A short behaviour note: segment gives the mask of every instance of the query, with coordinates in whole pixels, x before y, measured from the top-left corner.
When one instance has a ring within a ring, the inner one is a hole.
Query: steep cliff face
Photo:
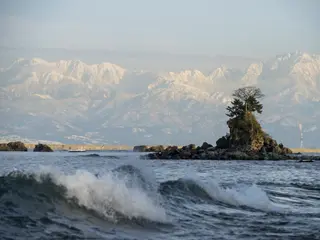
[[[230,119],[227,122],[230,132],[228,136],[223,139],[228,139],[229,143],[228,144],[230,149],[236,149],[241,151],[248,152],[264,154],[272,153],[273,154],[280,154],[280,155],[292,153],[291,150],[283,146],[283,144],[278,144],[276,140],[272,139],[273,138],[263,131],[261,126],[254,115],[249,112],[243,116]]]
[[[227,123],[230,130],[230,146],[233,148],[240,148],[244,150],[251,151],[259,151],[262,147],[264,143],[264,136],[265,134],[262,129],[260,125],[256,119],[254,115],[249,112],[242,117],[230,119]]]

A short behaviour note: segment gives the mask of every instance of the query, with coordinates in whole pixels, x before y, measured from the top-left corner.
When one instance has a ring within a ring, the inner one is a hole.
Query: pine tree
[[[264,97],[264,95],[259,88],[253,87],[244,87],[238,89],[234,92],[232,96],[234,97],[233,101],[231,102],[231,106],[228,106],[227,109],[228,113],[226,115],[231,118],[244,116],[246,113],[251,112],[249,113],[257,112],[260,114],[262,113],[263,105],[257,100]]]

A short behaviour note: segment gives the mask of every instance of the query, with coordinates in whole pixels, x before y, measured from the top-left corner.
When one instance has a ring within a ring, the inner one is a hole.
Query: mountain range
[[[243,68],[224,64],[206,71],[189,68],[176,71],[129,68],[109,62],[94,64],[78,60],[63,60],[51,61],[40,58],[18,58],[0,70],[0,92],[1,106],[0,110],[2,118],[0,129],[2,138],[13,136],[32,139],[40,139],[67,143],[122,144],[134,145],[141,144],[180,144],[209,142],[213,143],[228,131],[226,124],[226,108],[232,98],[232,92],[242,86],[258,86],[266,96],[262,101],[264,108],[263,114],[257,116],[264,129],[277,140],[291,147],[300,147],[300,133],[299,126],[301,122],[305,147],[320,147],[318,139],[320,135],[320,55],[296,51],[276,56],[263,61],[252,61]]]

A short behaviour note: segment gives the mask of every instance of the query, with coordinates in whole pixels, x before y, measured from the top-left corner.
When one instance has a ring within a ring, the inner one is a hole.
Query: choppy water
[[[84,156],[89,153],[70,153],[66,152],[44,153],[14,153],[0,153],[0,239],[202,239],[320,239],[320,162],[304,163],[289,161],[163,161],[138,160],[138,154],[129,152],[100,152],[98,156]]]

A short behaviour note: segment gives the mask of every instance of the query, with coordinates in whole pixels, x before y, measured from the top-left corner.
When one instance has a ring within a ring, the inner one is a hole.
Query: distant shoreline
[[[59,150],[62,151],[75,150],[82,149],[90,151],[107,150],[132,150],[133,148],[134,147],[123,145],[95,145],[87,144],[89,145],[83,144],[45,144],[47,145],[55,151]],[[25,142],[25,146],[29,149],[33,149],[34,148],[36,144],[26,143]]]
[[[133,150],[133,146],[123,145],[103,145],[83,144],[46,144],[49,146],[54,150],[70,150],[83,149],[91,151],[98,150]],[[320,153],[320,148],[290,148],[293,152],[294,153]],[[26,143],[25,146],[30,149],[33,149],[36,144],[34,144]],[[147,145],[150,146],[155,146],[153,145]]]
[[[84,149],[88,151],[94,151],[119,150],[123,150],[132,151],[134,147],[135,146],[121,145],[104,145],[84,144],[45,144],[47,145],[55,151],[64,151],[73,150]],[[290,148],[295,154],[298,153],[320,153],[320,148]],[[30,149],[34,149],[35,145],[38,145],[34,143],[24,143],[27,148]],[[149,147],[153,146],[157,146],[155,145],[145,145]],[[182,146],[177,146],[180,147]]]
[[[320,153],[320,148],[315,149],[317,148],[290,148],[293,152],[294,153],[300,153],[298,152],[303,153]]]

